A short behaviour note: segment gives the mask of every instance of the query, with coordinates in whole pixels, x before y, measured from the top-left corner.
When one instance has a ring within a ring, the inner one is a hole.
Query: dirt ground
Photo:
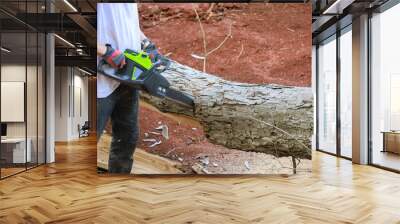
[[[299,86],[311,86],[311,6],[300,4],[230,4],[214,5],[208,4],[195,4],[205,31],[208,52],[217,47],[226,37],[231,25],[231,35],[221,47],[207,57],[206,71],[229,80],[250,83],[269,83]],[[276,158],[267,154],[228,149],[224,147],[210,143],[204,136],[203,130],[198,123],[187,120],[178,120],[174,117],[154,110],[143,104],[140,108],[140,140],[139,147],[149,152],[181,162],[186,173],[193,173],[192,166],[199,163],[208,173],[227,174],[251,173],[272,174],[281,173],[292,174],[292,164],[289,158]],[[193,57],[192,54],[203,55],[203,42],[202,33],[191,4],[139,4],[140,23],[144,34],[156,44],[162,54],[167,54],[172,59],[202,71],[203,61]],[[158,132],[154,129],[162,124],[168,125],[170,138],[166,140],[161,136],[149,132]],[[311,161],[303,160],[298,168],[299,172],[304,171],[308,172],[311,167]],[[151,138],[163,141],[158,146],[150,147],[151,143],[142,141]]]
[[[251,83],[271,83],[298,86],[311,86],[311,4],[269,4],[263,3],[237,4],[224,4],[214,6],[210,17],[208,11],[210,4],[196,4],[199,15],[203,18],[202,23],[205,32],[208,51],[217,47],[227,35],[231,24],[231,37],[216,51],[207,57],[206,71],[229,80]],[[172,59],[202,71],[202,60],[193,58],[191,54],[203,55],[203,42],[202,33],[191,4],[140,4],[139,11],[143,33],[154,42],[163,54],[169,54]]]

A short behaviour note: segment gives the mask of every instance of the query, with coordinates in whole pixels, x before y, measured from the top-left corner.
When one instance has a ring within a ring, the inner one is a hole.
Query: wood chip
[[[246,160],[244,163],[246,168],[249,170],[250,170],[250,166],[248,161]]]
[[[157,140],[155,139],[144,139],[141,141],[146,142],[157,142]]]
[[[169,135],[168,126],[164,124],[165,125],[161,125],[155,128],[157,130],[161,131],[161,135],[166,139],[168,140],[169,139]],[[158,132],[157,134],[159,134]]]
[[[209,163],[209,158],[207,157],[203,157],[205,158],[200,159],[200,161],[202,164],[207,166]]]
[[[150,145],[149,147],[151,148],[156,146],[162,143],[161,139],[160,141],[157,141]]]
[[[161,135],[161,134],[157,132],[151,132],[153,131],[149,132],[149,133],[155,135],[159,135],[157,136]]]
[[[290,28],[288,28],[286,29],[292,32],[295,32],[295,30]]]
[[[169,139],[169,135],[168,126],[164,125],[163,129],[162,130],[162,136],[166,139],[168,140]]]
[[[206,58],[204,56],[200,56],[196,54],[193,54],[192,52],[191,56],[196,59],[203,60]]]
[[[206,168],[202,168],[202,172],[206,174],[210,174],[210,173]]]
[[[164,155],[166,156],[170,154],[171,152],[175,151],[175,148],[174,148],[170,150]]]
[[[197,174],[210,174],[210,172],[200,164],[198,163],[196,163],[191,167],[193,171]]]

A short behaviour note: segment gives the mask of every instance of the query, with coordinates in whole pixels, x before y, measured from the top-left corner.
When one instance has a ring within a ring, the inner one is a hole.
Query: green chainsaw
[[[98,65],[98,72],[106,76],[116,80],[124,84],[136,89],[142,90],[153,96],[164,99],[164,98],[188,107],[194,108],[194,102],[192,97],[184,93],[171,88],[168,80],[160,74],[159,67],[161,62],[160,61],[153,63],[149,55],[143,51],[137,52],[132,50],[126,49],[124,53],[126,63],[123,68],[119,69],[112,68],[103,58]]]

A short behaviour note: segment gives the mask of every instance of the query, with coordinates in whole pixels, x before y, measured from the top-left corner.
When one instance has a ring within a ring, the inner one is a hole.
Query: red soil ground
[[[232,24],[232,37],[227,40],[222,47],[208,57],[206,71],[229,80],[251,83],[269,83],[299,86],[311,86],[311,6],[307,4],[268,4],[226,4],[214,6],[212,15],[207,21],[209,4],[196,5],[204,27],[208,49],[213,49],[220,44],[228,33],[229,24]],[[219,169],[213,169],[217,172],[223,173],[222,163],[231,163],[227,166],[239,166],[243,167],[233,171],[237,173],[245,173],[243,161],[248,160],[253,163],[260,158],[251,153],[228,149],[211,143],[205,138],[201,127],[192,122],[179,122],[166,115],[145,107],[141,106],[140,111],[140,148],[176,160],[183,160],[183,163],[187,168],[199,161],[198,156],[208,155],[211,162],[219,163]],[[202,60],[194,59],[191,54],[203,55],[203,43],[202,34],[191,4],[140,4],[139,8],[142,30],[146,36],[152,40],[163,54],[169,53],[172,59],[202,71]],[[146,132],[153,131],[160,123],[165,124],[169,127],[170,139],[166,140],[161,137],[150,134],[148,138],[162,139],[163,143],[150,149],[149,143],[142,141]]]
[[[311,6],[307,4],[274,4],[254,3],[252,4],[228,4],[228,8],[223,6],[223,16],[217,16],[202,21],[206,36],[207,46],[209,50],[216,48],[224,39],[228,33],[230,24],[232,24],[232,37],[227,40],[224,45],[208,57],[206,71],[229,80],[252,83],[271,83],[298,86],[311,86]],[[203,55],[203,40],[201,30],[192,9],[192,4],[140,4],[140,11],[142,30],[158,47],[163,54],[171,53],[170,58],[202,71],[202,60],[193,58],[191,54]],[[209,4],[198,5],[200,15],[204,14]],[[216,11],[219,7],[214,7]]]

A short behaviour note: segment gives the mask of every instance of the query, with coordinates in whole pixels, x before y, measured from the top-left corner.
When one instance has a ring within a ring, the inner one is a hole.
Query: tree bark
[[[196,105],[194,110],[183,107],[173,102],[153,97],[143,92],[142,98],[162,111],[188,115],[198,119],[203,126],[206,136],[211,142],[231,148],[248,151],[257,151],[275,155],[279,157],[284,156],[292,156],[300,158],[311,158],[311,138],[313,130],[313,94],[310,87],[293,87],[277,85],[268,85],[250,84],[228,81],[212,75],[198,71],[175,62],[171,62],[171,66],[162,74],[171,82],[171,87],[193,96]]]

